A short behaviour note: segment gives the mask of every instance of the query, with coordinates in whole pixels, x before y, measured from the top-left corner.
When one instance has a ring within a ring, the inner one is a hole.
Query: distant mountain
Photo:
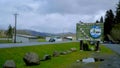
[[[54,34],[42,32],[38,32],[33,30],[17,30],[18,35],[19,34],[23,34],[35,36],[40,36],[44,37],[49,36],[54,36]]]
[[[43,37],[52,36],[64,36],[62,35],[66,36],[76,34],[74,33],[69,32],[63,33],[58,33],[54,34],[42,32],[35,31],[33,30],[21,29],[22,30],[17,30],[17,34],[22,34],[26,35],[39,36]],[[0,30],[0,31],[4,31],[5,32],[7,30]]]
[[[77,33],[68,32],[64,32],[66,33],[61,33],[55,34],[58,36],[66,36],[75,35]]]

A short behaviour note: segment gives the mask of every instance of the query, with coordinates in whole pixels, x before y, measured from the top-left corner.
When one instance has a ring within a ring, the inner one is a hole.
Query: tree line
[[[113,13],[113,11],[111,9],[107,11],[106,12],[105,18],[104,21],[105,19],[104,24],[104,37],[105,35],[104,40],[110,41],[109,40],[109,39],[107,35],[110,34],[108,35],[112,35],[110,36],[114,38],[112,39],[119,41],[120,39],[120,30],[119,32],[120,27],[116,27],[116,25],[120,25],[120,0],[117,5],[115,13]],[[117,38],[119,39],[116,39]]]
[[[115,12],[114,13],[111,9],[107,10],[104,18],[101,16],[100,20],[97,20],[96,23],[104,23],[104,40],[109,41],[109,39],[107,35],[112,35],[110,36],[114,38],[113,39],[120,41],[120,1],[119,1],[116,8]]]

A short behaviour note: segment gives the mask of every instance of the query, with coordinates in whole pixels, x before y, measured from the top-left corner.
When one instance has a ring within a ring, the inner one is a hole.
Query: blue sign
[[[99,38],[101,35],[101,28],[100,27],[95,25],[96,26],[93,26],[90,30],[90,34],[92,38]]]

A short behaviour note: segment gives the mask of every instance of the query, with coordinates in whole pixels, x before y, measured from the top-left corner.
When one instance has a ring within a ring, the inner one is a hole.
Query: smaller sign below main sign
[[[92,38],[99,38],[101,35],[101,28],[100,27],[95,25],[96,26],[92,26],[92,28],[90,30],[90,34]]]

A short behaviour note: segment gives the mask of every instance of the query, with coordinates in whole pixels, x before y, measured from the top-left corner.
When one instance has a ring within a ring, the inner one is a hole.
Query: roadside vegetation
[[[0,40],[0,43],[12,43],[12,40]]]
[[[109,34],[114,41],[119,41],[120,44],[120,1],[119,1],[116,7],[115,14],[114,11],[111,10],[111,9],[107,11],[106,12],[105,18],[104,21],[104,40],[107,41],[111,41],[111,40],[108,36]]]
[[[46,40],[42,38],[38,39],[38,42],[46,42]]]
[[[46,42],[46,41],[45,37],[40,36],[36,36],[38,37],[38,42]]]
[[[116,26],[115,24],[111,31],[111,35],[113,39],[119,41],[120,43],[120,24],[116,24]]]
[[[13,29],[11,25],[9,25],[8,28],[8,30],[4,31],[0,31],[0,43],[12,43],[12,39],[11,41],[13,34]]]
[[[52,68],[65,68],[69,67],[72,63],[76,62],[76,60],[81,59],[86,57],[90,57],[93,53],[97,53],[94,51],[80,51],[79,48],[79,43],[77,42],[70,42],[72,43],[67,43],[53,44],[49,44],[42,46],[28,46],[22,47],[6,48],[1,48],[0,51],[0,67],[2,67],[2,66],[6,60],[8,60],[13,59],[15,62],[17,66],[17,68],[49,68],[47,67]],[[23,61],[23,55],[24,57],[25,53],[30,52],[34,52],[38,54],[41,59],[42,59],[44,55],[48,54],[52,55],[53,51],[65,51],[70,49],[71,48],[77,48],[77,51],[66,55],[61,55],[58,57],[52,57],[51,60],[43,61],[40,62],[40,65],[34,66],[26,66],[24,62]],[[100,50],[99,54],[105,54],[109,55],[114,53],[113,52],[107,48],[103,46],[100,46]]]

